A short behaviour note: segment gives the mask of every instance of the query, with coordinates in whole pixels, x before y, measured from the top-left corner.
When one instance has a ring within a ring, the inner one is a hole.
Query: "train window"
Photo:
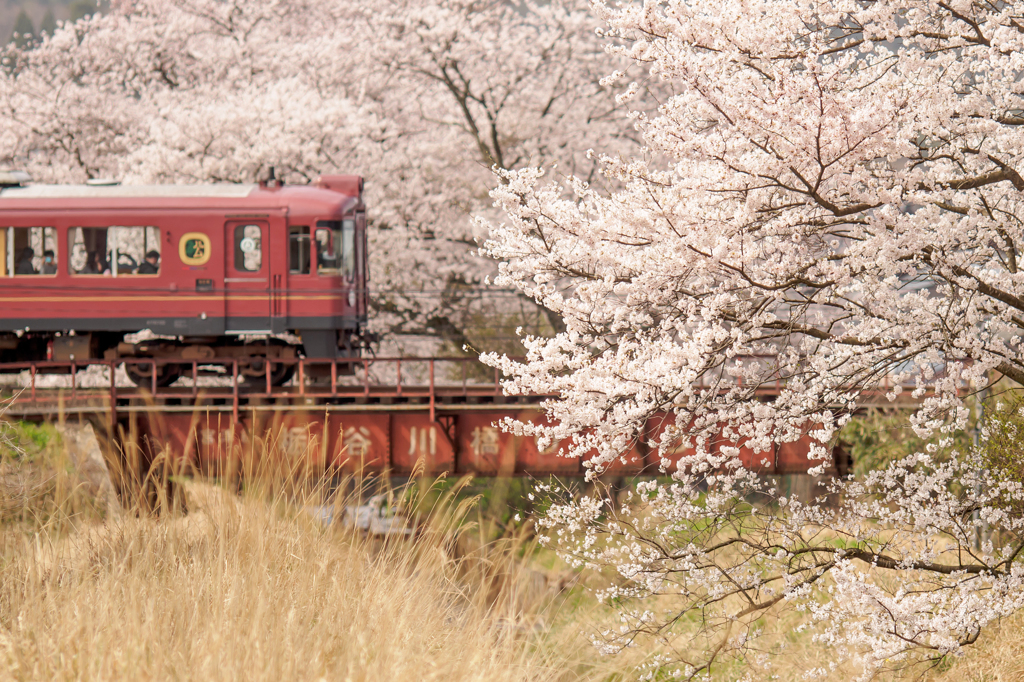
[[[55,227],[10,227],[5,229],[0,229],[0,252],[3,256],[0,266],[0,276],[45,275],[55,275],[57,271],[57,239]]]
[[[315,236],[317,255],[317,273],[323,275],[342,275],[348,278],[352,277],[355,271],[355,223],[351,218],[341,221],[318,221]]]
[[[355,272],[355,221],[350,218],[342,221],[342,274],[347,278],[351,279]]]
[[[289,226],[289,272],[292,274],[309,274],[310,270],[310,231],[308,226]]]
[[[110,276],[159,275],[161,260],[161,230],[153,226],[111,226],[106,227],[72,227],[68,233],[69,272],[75,275],[106,275]]]
[[[315,243],[318,275],[328,275],[332,276],[340,274],[341,248],[340,221],[318,221],[315,236]]]
[[[234,231],[234,263],[236,271],[247,272],[258,272],[262,266],[262,231],[259,225],[238,225]]]
[[[356,246],[355,273],[364,278],[364,285],[369,276],[366,269],[367,233],[365,226],[365,213],[361,211],[356,214],[356,227],[358,238],[356,242]]]

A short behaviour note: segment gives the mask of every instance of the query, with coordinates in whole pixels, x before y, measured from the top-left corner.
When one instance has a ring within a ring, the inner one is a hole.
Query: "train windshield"
[[[317,271],[319,275],[343,276],[348,279],[353,279],[355,272],[355,220],[350,217],[340,221],[318,221],[315,236],[317,267]]]

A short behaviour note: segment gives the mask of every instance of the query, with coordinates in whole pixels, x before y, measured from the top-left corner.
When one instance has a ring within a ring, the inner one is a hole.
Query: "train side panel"
[[[128,332],[148,329],[167,335],[222,334],[224,330],[223,260],[211,256],[223,251],[223,240],[218,233],[223,217],[207,212],[185,212],[92,211],[69,213],[24,212],[5,215],[0,229],[14,235],[37,228],[46,228],[45,251],[52,251],[51,272],[36,267],[38,274],[29,272],[25,249],[39,250],[29,245],[14,249],[18,258],[8,260],[6,271],[14,268],[14,275],[0,277],[0,303],[4,304],[0,318],[0,331],[62,331],[67,330]],[[149,242],[113,247],[97,261],[86,241],[104,231],[109,235],[137,237],[145,230]],[[144,253],[160,252],[157,274],[135,274]],[[181,254],[186,246],[200,255],[184,262]],[[116,261],[109,255],[120,254]]]

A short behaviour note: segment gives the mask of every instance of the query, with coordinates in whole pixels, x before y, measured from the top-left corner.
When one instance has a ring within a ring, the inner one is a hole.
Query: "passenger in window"
[[[329,255],[328,247],[320,241],[317,241],[317,256],[318,270],[325,269],[337,269],[337,261]]]
[[[42,273],[47,275],[57,274],[57,264],[55,260],[55,255],[53,251],[49,249],[44,251],[43,258]]]
[[[87,255],[87,260],[84,268],[78,274],[110,274],[109,268],[99,252],[97,251],[90,251]]]
[[[154,250],[148,252],[145,257],[145,261],[141,264],[137,270],[137,274],[159,274],[159,262],[160,254]]]
[[[34,250],[30,247],[24,247],[21,252],[15,271],[15,275],[35,275],[39,274],[32,262],[34,255]]]

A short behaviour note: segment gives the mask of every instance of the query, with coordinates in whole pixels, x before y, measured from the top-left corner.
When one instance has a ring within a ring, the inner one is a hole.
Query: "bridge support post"
[[[239,421],[239,403],[238,372],[238,360],[234,359],[232,362],[232,429],[235,428]],[[301,372],[301,365],[300,367],[300,374]]]
[[[433,359],[430,359],[428,363],[429,369],[429,413],[431,422],[436,422],[435,401],[435,364]]]
[[[117,422],[117,399],[116,376],[116,362],[110,361],[110,371],[109,400],[108,432],[112,443],[116,432]]]

